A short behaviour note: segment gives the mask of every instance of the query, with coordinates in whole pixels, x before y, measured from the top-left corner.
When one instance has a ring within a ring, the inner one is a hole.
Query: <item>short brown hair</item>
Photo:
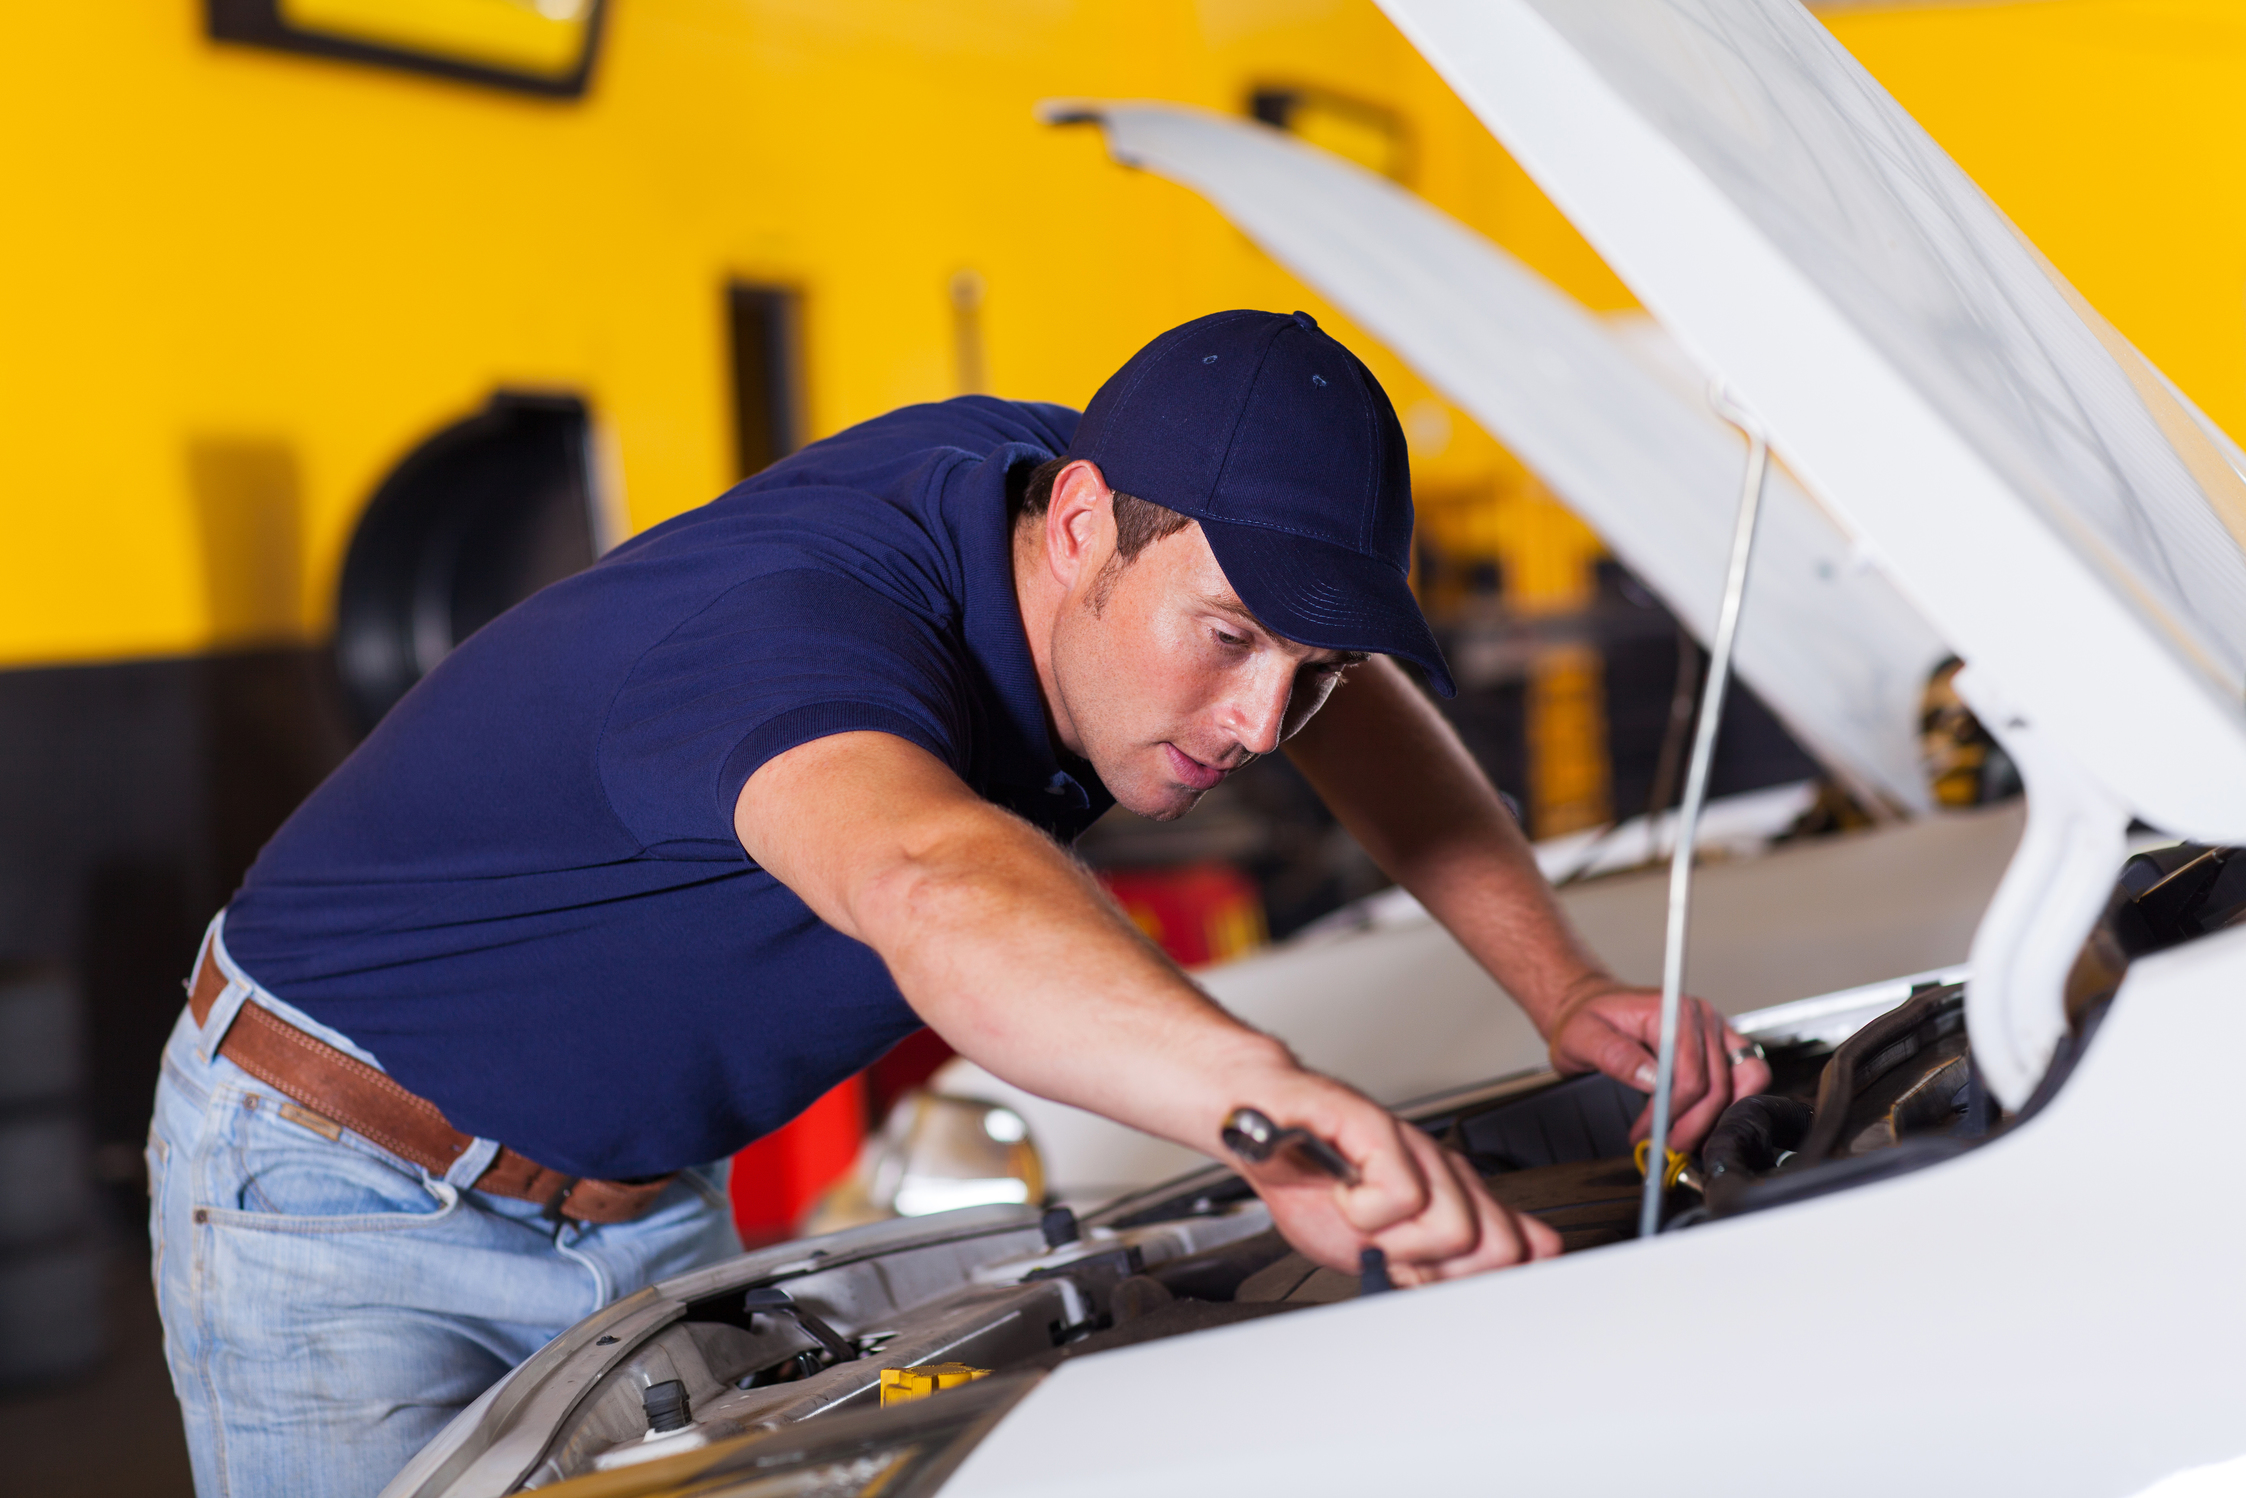
[[[1150,544],[1180,532],[1193,522],[1189,516],[1119,491],[1112,491],[1117,557],[1127,565]],[[1042,517],[1048,508],[1056,478],[1074,460],[1062,455],[1048,460],[1031,472],[1021,496],[1015,519],[1017,525],[1026,520]]]

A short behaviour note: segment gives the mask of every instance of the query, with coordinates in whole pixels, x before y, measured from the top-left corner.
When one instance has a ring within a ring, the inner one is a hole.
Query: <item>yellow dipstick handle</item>
[[[1662,1182],[1663,1190],[1676,1186],[1689,1165],[1689,1159],[1684,1153],[1674,1149],[1665,1150],[1666,1160]],[[1635,1147],[1633,1157],[1637,1169],[1642,1177],[1646,1175],[1651,1146],[1651,1140],[1640,1140]]]

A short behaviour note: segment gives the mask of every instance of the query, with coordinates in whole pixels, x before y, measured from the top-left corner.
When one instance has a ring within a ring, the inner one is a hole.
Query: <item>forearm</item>
[[[865,903],[870,943],[883,953],[906,999],[955,1049],[1011,1082],[1205,1151],[1213,1149],[1220,1121],[1250,1074],[1293,1066],[1283,1046],[1222,1012],[1119,914],[1089,876],[1036,831],[997,814],[944,839]]]
[[[846,808],[808,825],[770,824],[750,828],[757,860],[797,891],[826,923],[876,949],[915,1011],[962,1054],[1014,1084],[1205,1151],[1215,1151],[1222,1116],[1257,1078],[1295,1070],[1286,1048],[1221,1011],[1119,914],[1087,873],[1036,829],[969,793],[932,759],[898,743],[875,784],[852,786],[848,758],[814,743],[775,763],[775,777],[809,776],[824,787],[827,807]],[[837,847],[861,848],[859,856],[836,862]]]
[[[1348,1269],[1368,1245],[1383,1248],[1402,1284],[1449,1277],[1557,1252],[1557,1237],[1496,1205],[1463,1161],[1346,1086],[1303,1070],[1282,1045],[1227,1016],[1128,924],[1081,869],[1029,825],[981,801],[932,755],[890,735],[852,732],[798,746],[764,764],[737,799],[734,827],[748,856],[794,891],[823,922],[879,951],[914,1009],[966,1055],[1016,1084],[1218,1156],[1222,1118],[1247,1103],[1331,1141],[1361,1174],[1347,1186],[1278,1161],[1245,1170],[1290,1242],[1326,1267]]]
[[[1356,670],[1317,717],[1287,746],[1292,760],[1376,863],[1421,901],[1545,1031],[1571,999],[1614,982],[1571,929],[1516,822],[1446,720],[1391,662],[1377,659]]]

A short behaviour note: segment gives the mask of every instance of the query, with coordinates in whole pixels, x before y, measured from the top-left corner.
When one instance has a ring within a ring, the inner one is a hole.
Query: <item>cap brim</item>
[[[1363,651],[1403,658],[1420,667],[1441,697],[1454,697],[1456,689],[1447,665],[1404,576],[1388,564],[1348,548],[1259,526],[1201,518],[1199,524],[1221,568],[1241,599],[1264,625],[1291,641],[1324,649]]]

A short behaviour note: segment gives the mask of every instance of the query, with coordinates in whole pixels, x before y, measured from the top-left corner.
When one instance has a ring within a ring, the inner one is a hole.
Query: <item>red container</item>
[[[867,1132],[904,1092],[925,1082],[953,1053],[931,1030],[909,1036],[873,1067],[836,1087],[779,1130],[750,1145],[734,1157],[730,1187],[735,1219],[744,1244],[752,1247],[786,1240],[809,1207],[852,1168]],[[1198,966],[1242,955],[1265,942],[1265,922],[1259,894],[1252,880],[1229,864],[1209,862],[1174,868],[1108,871],[1099,879],[1133,922],[1182,966]]]
[[[1238,957],[1262,945],[1267,937],[1259,890],[1244,872],[1228,864],[1212,861],[1171,868],[1110,870],[1100,873],[1101,882],[1133,922],[1182,966],[1194,967]]]
[[[786,1240],[813,1201],[853,1166],[866,1131],[865,1079],[861,1073],[846,1079],[782,1128],[748,1146],[734,1157],[729,1190],[736,1224],[745,1247],[754,1247]]]

